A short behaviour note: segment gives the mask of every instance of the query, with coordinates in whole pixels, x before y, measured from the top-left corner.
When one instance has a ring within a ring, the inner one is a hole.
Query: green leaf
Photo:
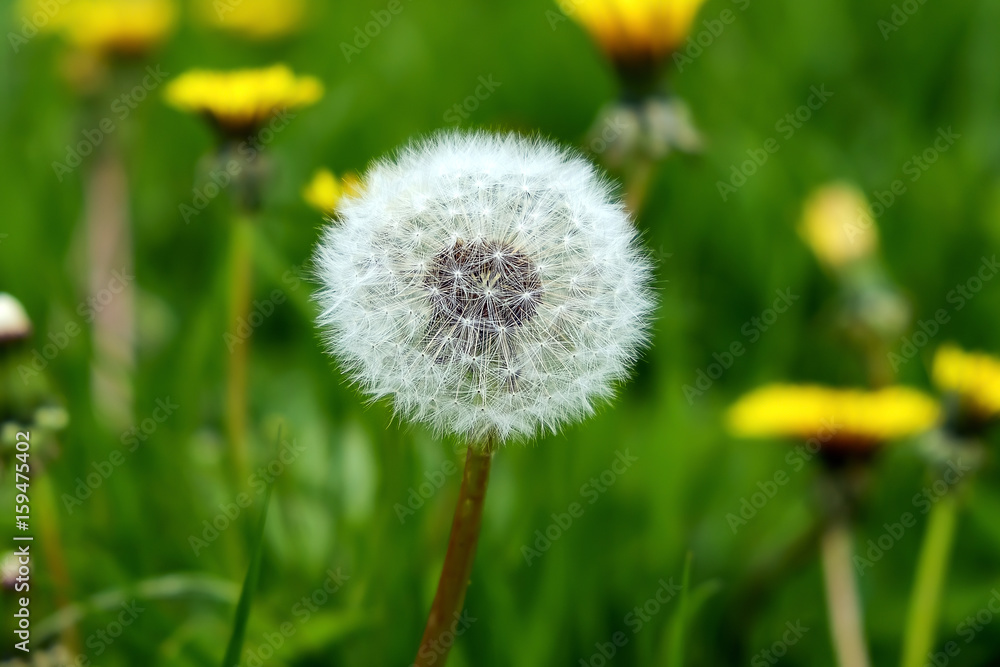
[[[686,622],[689,592],[691,564],[694,555],[689,551],[686,556],[683,570],[679,605],[678,610],[674,613],[670,629],[669,650],[667,662],[668,667],[682,667],[684,652],[684,633]]]
[[[683,667],[685,651],[685,640],[689,623],[697,614],[702,605],[716,592],[721,588],[721,582],[714,580],[704,582],[692,590],[690,586],[690,579],[693,554],[688,551],[682,577],[682,587],[678,609],[674,614],[671,621],[669,638],[664,663],[667,667]]]
[[[222,667],[240,667],[240,655],[245,637],[253,598],[259,581],[263,551],[265,524],[272,490],[272,486],[268,485],[261,513],[254,538],[251,561],[242,589],[236,612],[233,629]],[[278,439],[280,443],[280,428]]]

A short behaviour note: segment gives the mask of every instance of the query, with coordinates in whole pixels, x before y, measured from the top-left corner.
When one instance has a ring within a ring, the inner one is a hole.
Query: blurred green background
[[[70,422],[52,435],[34,432],[32,501],[35,559],[31,611],[35,630],[62,628],[47,639],[100,665],[219,665],[224,651],[263,499],[254,480],[232,477],[222,428],[227,355],[224,282],[231,203],[221,195],[187,225],[177,207],[192,200],[198,166],[213,144],[207,124],[164,105],[159,86],[110,135],[125,154],[134,240],[138,327],[134,424],[152,416],[159,399],[178,406],[78,507],[60,499],[124,444],[96,417],[90,375],[93,338],[77,308],[85,301],[80,235],[90,158],[60,182],[52,168],[108,108],[106,100],[132,88],[148,63],[174,76],[192,67],[233,68],[284,62],[323,81],[327,92],[318,104],[301,110],[268,147],[273,177],[256,232],[254,299],[288,296],[249,338],[251,451],[255,468],[274,460],[278,425],[297,456],[277,475],[266,530],[261,580],[245,642],[244,665],[403,665],[412,661],[439,574],[460,479],[458,442],[437,442],[425,429],[395,423],[386,404],[366,405],[318,343],[306,264],[324,221],[301,201],[300,191],[315,169],[358,170],[404,141],[456,123],[445,115],[489,76],[500,85],[460,125],[536,132],[578,146],[599,109],[617,95],[614,73],[582,29],[570,20],[551,25],[545,0],[411,2],[348,63],[341,48],[385,1],[313,4],[302,32],[274,43],[253,43],[198,27],[183,12],[176,34],[143,63],[110,82],[110,98],[85,101],[64,82],[65,46],[42,35],[17,50],[0,48],[0,288],[22,300],[36,327],[25,358],[75,321],[83,328],[36,379],[24,384],[7,358],[2,417],[20,421],[38,403],[64,405]],[[787,562],[779,555],[808,536],[815,520],[814,467],[806,466],[735,535],[726,517],[786,464],[787,443],[735,441],[723,430],[723,410],[742,392],[764,382],[786,380],[865,385],[863,361],[832,324],[837,289],[794,230],[809,191],[833,178],[855,181],[871,199],[902,178],[908,187],[878,219],[887,270],[911,301],[915,321],[947,307],[953,318],[901,373],[901,381],[930,390],[926,362],[941,341],[1000,351],[1000,284],[990,282],[958,312],[945,300],[1000,244],[1000,3],[983,0],[926,3],[886,40],[879,28],[894,6],[862,0],[708,0],[695,26],[730,9],[737,18],[671,80],[707,140],[702,155],[669,157],[658,170],[639,224],[655,259],[660,303],[652,346],[618,400],[592,420],[497,455],[466,609],[475,619],[452,653],[450,665],[602,665],[599,646],[623,630],[629,639],[608,664],[664,665],[677,597],[636,627],[634,615],[667,582],[680,583],[685,556],[692,552],[692,588],[703,600],[685,631],[688,665],[771,664],[759,653],[781,640],[788,622],[809,628],[780,660],[785,665],[834,665],[815,548]],[[929,479],[912,443],[903,442],[877,460],[869,504],[855,535],[861,550],[908,510],[918,521],[860,580],[874,665],[897,664],[908,596],[926,518],[911,501]],[[985,606],[1000,581],[1000,496],[997,465],[988,461],[964,500],[935,646],[957,638],[959,623]],[[716,185],[777,131],[774,125],[808,99],[812,85],[834,94],[727,202]],[[984,625],[950,665],[1000,665],[1000,622]],[[736,340],[748,350],[693,403],[681,390]],[[587,510],[529,565],[521,550],[581,497]],[[913,183],[903,165],[949,127],[961,137]],[[740,332],[786,289],[802,297],[757,340]],[[626,451],[638,460],[591,504],[580,488]],[[245,491],[253,502],[201,549],[191,543]],[[99,638],[120,615],[117,595],[145,610],[110,644]],[[396,507],[429,479],[442,486],[402,522]],[[13,506],[12,439],[4,431],[2,508]],[[313,609],[306,603],[339,568],[341,587]],[[21,29],[17,15],[3,11],[0,34]],[[8,628],[14,593],[4,589],[3,614]],[[11,658],[13,639],[5,632],[0,658]],[[78,617],[55,616],[71,602]]]

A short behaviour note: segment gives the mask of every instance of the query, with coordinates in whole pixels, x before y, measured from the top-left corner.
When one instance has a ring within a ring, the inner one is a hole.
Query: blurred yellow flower
[[[361,189],[361,182],[355,174],[348,172],[339,178],[334,173],[327,169],[319,169],[303,190],[302,195],[306,202],[315,209],[327,215],[332,215],[341,199],[345,196],[352,196],[359,193]]]
[[[798,232],[820,261],[828,267],[836,269],[858,260],[871,256],[878,249],[878,234],[869,205],[863,193],[855,186],[845,183],[833,183],[815,190],[806,201]]]
[[[22,36],[29,38],[33,35],[32,30],[45,33],[58,31],[65,25],[68,12],[64,11],[65,5],[58,3],[54,3],[49,0],[19,0],[17,4],[17,13],[22,20]]]
[[[250,69],[227,72],[199,70],[192,70],[181,75],[169,84],[166,93],[167,102],[181,110],[205,115],[226,134],[239,136],[251,133],[280,112],[314,103],[323,95],[323,86],[317,78],[308,76],[298,77],[285,65],[277,65],[263,69]]]
[[[788,385],[776,384],[762,387],[742,396],[730,409],[727,416],[728,427],[734,435],[746,437],[789,437],[807,439],[815,438],[837,447],[868,447],[893,439],[920,433],[932,427],[939,418],[940,409],[936,401],[921,392],[901,386],[889,387],[877,390],[840,389],[814,385]]]
[[[176,8],[171,0],[75,0],[54,17],[70,43],[83,49],[111,55],[134,56],[142,55],[165,40],[172,29],[176,18]]]
[[[302,23],[305,13],[305,0],[199,0],[196,4],[196,14],[202,22],[214,28],[234,33],[250,39],[263,40],[284,37],[296,31]]]
[[[981,353],[968,353],[953,345],[944,345],[936,352],[933,364],[933,380],[941,390],[954,393],[973,415],[984,421],[990,420],[1000,416],[1000,358]]]
[[[705,0],[556,0],[562,11],[582,25],[616,64],[633,65],[653,64],[663,60],[683,43],[699,9]]]

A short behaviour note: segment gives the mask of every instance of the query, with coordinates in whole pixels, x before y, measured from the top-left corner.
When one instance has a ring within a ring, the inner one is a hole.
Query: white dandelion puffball
[[[653,301],[650,262],[638,244],[636,229],[608,184],[588,161],[545,141],[512,135],[447,133],[403,149],[396,160],[377,163],[366,176],[360,193],[342,201],[313,258],[322,288],[317,296],[329,351],[345,365],[348,375],[374,398],[392,397],[398,414],[481,443],[530,436],[591,414],[596,403],[608,401],[647,341]]]

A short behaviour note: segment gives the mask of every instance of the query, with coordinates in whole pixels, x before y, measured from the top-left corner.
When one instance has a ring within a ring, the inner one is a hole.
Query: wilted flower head
[[[262,40],[284,37],[296,31],[302,23],[305,13],[305,0],[239,0],[239,2],[219,2],[219,0],[199,0],[196,9],[198,17],[209,26],[251,39]]]
[[[527,436],[590,415],[596,403],[609,399],[647,339],[651,312],[650,265],[637,244],[636,232],[623,208],[588,162],[547,142],[511,135],[445,134],[403,150],[394,162],[381,161],[365,176],[362,193],[341,202],[336,223],[328,227],[314,259],[322,286],[320,324],[327,328],[329,348],[346,366],[351,377],[374,397],[392,396],[398,413],[480,442]]]
[[[164,41],[174,26],[176,15],[176,9],[172,0],[75,0],[58,11],[60,26],[71,43],[82,48],[109,55],[130,56],[141,56]]]
[[[933,364],[933,378],[935,383],[941,390],[957,395],[962,409],[974,420],[981,423],[991,421],[1000,417],[1000,359],[987,354],[966,352],[953,345],[944,345],[936,352]]]
[[[564,13],[582,24],[618,68],[626,72],[655,68],[683,43],[699,9],[705,0],[556,0]]]
[[[315,103],[323,95],[323,86],[318,79],[308,76],[297,77],[286,65],[276,65],[263,69],[247,69],[228,72],[197,70],[186,72],[170,83],[166,91],[168,103],[179,109],[204,115],[225,134],[231,136],[244,136],[252,133],[279,112]]]
[[[759,388],[743,396],[731,407],[727,416],[729,429],[735,435],[747,437],[786,437],[808,440],[814,438],[834,448],[854,449],[871,447],[893,439],[914,435],[930,429],[939,418],[939,406],[932,398],[916,390],[898,386],[869,391],[857,389],[841,389],[812,385],[786,385],[776,384]]]
[[[878,249],[878,233],[870,207],[863,193],[855,186],[845,183],[833,183],[815,190],[806,201],[799,229],[800,234],[820,261],[829,268],[836,270],[856,261],[871,257]]]
[[[318,211],[327,215],[333,215],[338,204],[344,196],[354,196],[360,192],[360,182],[355,174],[348,172],[339,178],[331,171],[325,168],[317,170],[313,177],[303,190],[302,195],[306,202]]]
[[[32,328],[31,321],[19,300],[7,293],[0,293],[0,345],[27,338],[31,334]]]

